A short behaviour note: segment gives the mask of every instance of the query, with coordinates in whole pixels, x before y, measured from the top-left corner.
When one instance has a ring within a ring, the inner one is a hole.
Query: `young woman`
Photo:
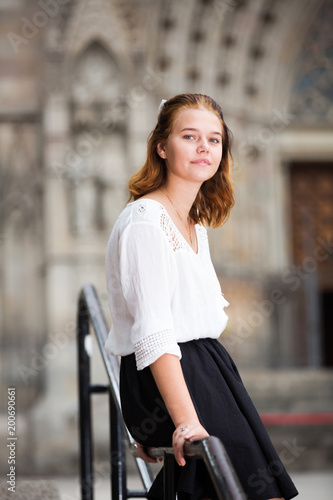
[[[110,307],[113,323],[106,346],[107,350],[121,357],[120,387],[123,415],[128,428],[138,444],[138,455],[146,461],[154,461],[145,452],[145,446],[172,446],[178,465],[177,490],[179,499],[193,499],[216,498],[204,465],[200,461],[184,459],[183,448],[184,442],[216,435],[222,440],[244,489],[250,500],[291,499],[297,495],[297,491],[275,451],[242,382],[236,367],[218,339],[225,328],[228,319],[224,309],[228,304],[222,293],[210,257],[205,225],[216,228],[227,220],[234,202],[230,171],[230,133],[225,123],[220,106],[210,97],[199,94],[180,94],[166,101],[161,108],[156,126],[149,138],[146,164],[129,180],[130,201],[117,220],[108,243],[106,266]],[[162,475],[158,474],[149,494],[150,499],[163,499]]]

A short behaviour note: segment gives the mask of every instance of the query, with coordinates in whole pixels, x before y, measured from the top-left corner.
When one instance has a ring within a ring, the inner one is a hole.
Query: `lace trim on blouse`
[[[156,360],[160,356],[166,352],[176,354],[180,356],[180,350],[178,344],[176,343],[173,330],[166,330],[146,336],[135,344],[134,347],[137,369],[141,370]]]
[[[188,252],[192,252],[193,250],[182,235],[176,226],[168,213],[163,205],[158,202],[156,202],[158,206],[160,214],[159,217],[159,223],[161,228],[167,237],[171,247],[174,252],[181,250],[184,250]],[[208,244],[208,238],[206,229],[202,226],[196,224],[196,232],[198,240],[198,253],[201,253]],[[137,205],[136,209],[137,213],[140,217],[147,217],[148,213],[146,202],[142,201]]]
[[[174,251],[184,250],[188,252],[194,251],[186,241],[179,231],[166,211],[163,210],[160,216],[160,224],[162,229],[166,235],[171,246]],[[200,226],[196,226],[198,229],[196,233],[198,240],[198,253],[201,253],[204,243],[207,242],[207,234],[205,228]]]
[[[146,205],[142,203],[140,203],[137,208],[137,211],[140,213],[146,213]]]
[[[196,226],[197,230],[198,244],[199,248],[208,248],[208,238],[207,231],[205,227],[201,225],[198,225]]]
[[[175,252],[181,249],[189,251],[190,247],[189,246],[184,239],[180,237],[180,233],[176,229],[172,221],[166,212],[162,212],[160,218],[160,224],[162,229],[166,235],[170,244],[172,248]]]

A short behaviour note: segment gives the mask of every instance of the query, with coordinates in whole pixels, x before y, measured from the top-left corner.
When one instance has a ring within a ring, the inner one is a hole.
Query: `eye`
[[[192,135],[186,134],[188,135],[184,135],[184,139],[189,139],[187,140],[191,139],[194,139],[194,136]]]
[[[211,138],[210,141],[215,144],[219,144],[220,140],[219,142],[219,139],[215,138]]]

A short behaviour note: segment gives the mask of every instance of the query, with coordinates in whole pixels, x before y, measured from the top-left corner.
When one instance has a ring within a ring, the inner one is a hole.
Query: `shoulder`
[[[125,232],[138,226],[142,228],[149,226],[157,228],[161,231],[161,218],[165,208],[157,201],[149,199],[140,199],[133,202],[128,203],[119,216],[113,229],[113,233],[117,233],[119,237]]]
[[[117,220],[117,225],[126,225],[134,223],[150,223],[158,225],[160,220],[161,214],[164,208],[160,203],[154,200],[148,199],[138,199],[138,200],[128,203],[119,216]]]
[[[138,223],[142,222],[160,225],[160,221],[162,212],[164,212],[164,206],[157,201],[152,199],[145,198],[143,199],[139,199],[133,202],[129,203],[126,207],[133,223]]]

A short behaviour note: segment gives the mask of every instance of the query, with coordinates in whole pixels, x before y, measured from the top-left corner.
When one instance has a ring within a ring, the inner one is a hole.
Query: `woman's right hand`
[[[179,466],[184,466],[186,463],[184,456],[184,445],[185,441],[192,441],[202,439],[209,437],[209,434],[199,422],[189,422],[178,425],[173,434],[173,449],[175,458]]]

